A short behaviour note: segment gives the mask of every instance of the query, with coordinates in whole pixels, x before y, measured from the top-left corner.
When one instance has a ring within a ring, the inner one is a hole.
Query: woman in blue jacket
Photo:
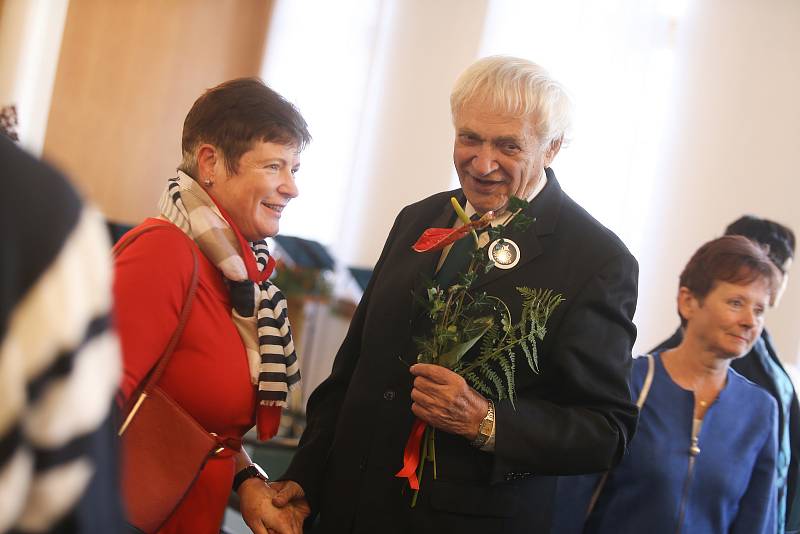
[[[635,399],[644,393],[638,430],[622,463],[610,472],[604,486],[598,489],[583,531],[589,533],[680,533],[703,534],[736,533],[751,534],[776,532],[775,481],[777,410],[774,398],[729,368],[730,361],[747,353],[761,333],[765,311],[777,287],[777,274],[764,250],[741,236],[726,236],[704,244],[692,257],[680,277],[678,309],[685,331],[683,342],[676,348],[635,360],[632,376],[632,393]]]

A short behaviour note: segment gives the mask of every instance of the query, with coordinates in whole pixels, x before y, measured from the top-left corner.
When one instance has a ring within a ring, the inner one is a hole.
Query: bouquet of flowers
[[[447,288],[440,287],[433,281],[428,282],[425,293],[420,299],[432,324],[429,335],[415,340],[419,352],[417,362],[440,365],[462,376],[470,386],[488,398],[509,399],[513,406],[516,395],[514,379],[519,349],[533,372],[539,372],[536,339],[543,340],[546,333],[546,322],[553,311],[565,299],[549,289],[516,288],[523,300],[519,321],[512,323],[512,315],[505,302],[484,292],[476,293],[470,290],[478,276],[496,267],[485,245],[481,246],[476,230],[487,229],[490,247],[503,249],[504,237],[510,232],[524,231],[533,221],[523,213],[528,203],[513,196],[508,209],[512,214],[504,224],[492,227],[493,213],[489,212],[475,222],[470,220],[454,197],[450,200],[463,226],[448,229],[434,228],[426,230],[414,245],[412,250],[422,253],[438,251],[460,239],[472,239],[474,244],[469,265],[454,284]],[[415,505],[425,464],[428,460],[433,466],[433,475],[436,479],[435,429],[416,419],[406,446],[404,468],[395,476],[408,478],[410,487],[414,490],[411,506]],[[470,358],[464,358],[477,345]]]

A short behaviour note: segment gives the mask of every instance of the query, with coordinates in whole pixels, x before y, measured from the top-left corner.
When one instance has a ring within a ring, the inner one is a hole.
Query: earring
[[[205,180],[204,181],[204,185],[207,187],[211,187],[213,184],[214,186],[214,181],[212,179],[208,178]]]

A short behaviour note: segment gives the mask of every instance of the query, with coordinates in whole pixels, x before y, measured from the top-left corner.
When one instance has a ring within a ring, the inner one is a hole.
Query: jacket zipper
[[[693,474],[696,457],[700,454],[699,439],[699,427],[701,426],[693,423],[692,428],[691,443],[689,450],[689,458],[686,478],[684,483],[679,512],[676,534],[680,534],[684,520],[686,509],[687,500]]]

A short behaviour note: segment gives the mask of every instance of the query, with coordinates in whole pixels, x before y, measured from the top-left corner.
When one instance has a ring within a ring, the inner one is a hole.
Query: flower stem
[[[420,455],[420,458],[417,475],[417,478],[421,486],[424,467],[428,452],[428,438],[431,428],[430,426],[426,426],[425,429],[422,444],[422,451]],[[411,505],[412,508],[415,507],[419,491],[420,490],[415,490],[412,498]]]
[[[458,317],[461,313],[463,305],[464,298],[466,297],[469,287],[465,286],[458,291],[459,295],[458,301],[456,305],[456,310],[453,317]],[[470,262],[467,272],[473,272],[475,267],[475,258],[473,257]]]
[[[432,427],[430,435],[430,454],[432,458],[433,468],[433,477],[435,481],[437,478],[437,468],[435,448],[435,428]]]
[[[452,292],[448,292],[448,296],[445,304],[440,325],[440,327],[443,331],[447,330],[450,312],[450,308],[452,304],[453,294]],[[435,356],[437,365],[438,363],[438,356],[441,354],[443,347],[440,347],[438,343],[436,343],[436,347]]]

